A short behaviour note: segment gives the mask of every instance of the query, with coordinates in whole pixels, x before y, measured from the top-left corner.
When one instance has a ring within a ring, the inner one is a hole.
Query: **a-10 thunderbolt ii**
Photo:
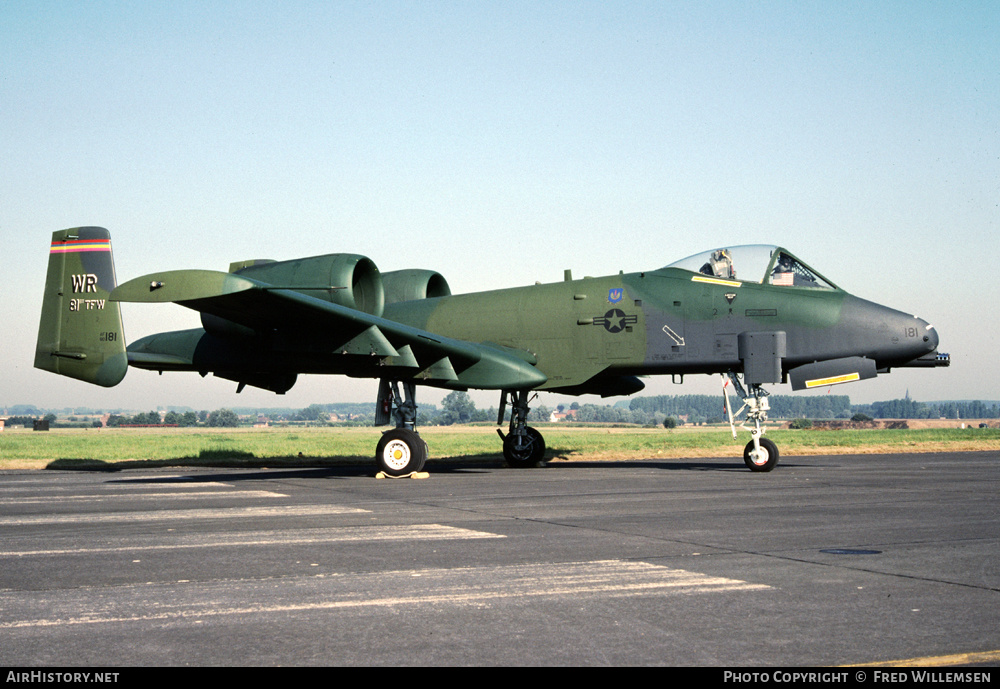
[[[526,422],[534,390],[568,394],[629,395],[645,387],[639,376],[721,374],[730,424],[736,439],[736,419],[747,412],[741,426],[752,434],[743,456],[751,471],[771,471],[780,456],[774,443],[763,437],[768,405],[764,385],[789,381],[793,391],[867,379],[897,367],[947,367],[949,355],[937,353],[938,333],[925,320],[852,296],[783,248],[767,246],[731,247],[704,252],[657,270],[573,280],[568,270],[560,282],[453,296],[440,273],[418,269],[383,273],[364,255],[333,254],[286,261],[250,260],[231,264],[229,271],[183,270],[150,274],[116,286],[109,231],[86,226],[53,233],[34,366],[103,386],[116,386],[129,366],[156,371],[197,371],[237,382],[237,392],[249,385],[284,394],[301,374],[333,374],[380,379],[375,424],[396,424],[379,441],[375,456],[381,471],[400,476],[422,469],[428,448],[415,429],[417,385],[456,390],[483,389],[500,391],[500,426],[508,403],[511,407],[508,433],[499,432],[509,466],[533,466],[546,459],[543,436]],[[125,346],[118,302],[173,302],[200,312],[202,327],[147,336]],[[730,384],[744,403],[734,414],[725,390]]]

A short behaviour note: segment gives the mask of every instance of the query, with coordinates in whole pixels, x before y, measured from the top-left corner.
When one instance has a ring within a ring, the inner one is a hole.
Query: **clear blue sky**
[[[287,405],[374,399],[375,382],[305,376],[284,398],[189,373],[162,376],[133,369],[119,387],[107,391],[31,368],[50,232],[91,223],[111,229],[120,281],[160,269],[225,269],[233,259],[295,257],[340,251],[366,254],[383,270],[427,266],[445,274],[455,293],[561,279],[565,267],[578,276],[652,269],[715,245],[781,243],[854,294],[924,317],[937,326],[951,369],[901,371],[833,390],[860,402],[912,395],[915,399],[999,398],[996,254],[1000,248],[1000,6],[995,2],[211,2],[58,2],[5,0],[0,6],[0,222],[5,270],[0,301],[6,344],[0,371],[0,405],[125,407]],[[198,325],[197,315],[177,306],[126,306],[126,337]],[[701,376],[678,386],[651,380],[647,391],[658,395],[716,392],[718,381]]]

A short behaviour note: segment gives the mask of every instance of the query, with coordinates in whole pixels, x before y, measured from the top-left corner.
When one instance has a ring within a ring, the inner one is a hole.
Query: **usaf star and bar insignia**
[[[594,325],[602,326],[610,333],[617,333],[627,329],[630,326],[638,322],[638,316],[627,314],[619,308],[613,308],[601,316],[594,317],[593,322]],[[619,304],[624,299],[624,289],[620,287],[609,288],[608,295],[608,302],[611,304]]]
[[[627,314],[618,308],[607,311],[602,317],[595,317],[593,321],[595,325],[603,326],[609,333],[617,333],[625,330],[627,326],[635,325],[638,321],[638,316],[633,314]]]

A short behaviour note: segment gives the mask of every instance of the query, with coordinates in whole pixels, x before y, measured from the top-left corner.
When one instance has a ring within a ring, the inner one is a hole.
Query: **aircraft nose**
[[[920,325],[920,329],[923,331],[922,340],[925,344],[927,348],[927,351],[933,351],[938,347],[939,341],[939,337],[935,328],[930,324],[923,320],[918,318],[917,320]]]
[[[938,367],[950,365],[950,358],[948,354],[938,352],[939,338],[936,329],[924,320],[914,317],[916,323],[917,339],[912,349],[908,350],[908,355],[917,355],[907,361],[896,365],[908,367]]]
[[[910,316],[896,319],[897,327],[902,326],[901,331],[902,337],[893,338],[894,345],[892,357],[897,359],[896,366],[918,365],[928,365],[928,362],[937,361],[934,355],[939,344],[939,337],[935,328],[927,321],[915,316]]]
[[[938,333],[927,321],[910,314],[860,299],[849,299],[845,304],[846,321],[853,323],[856,329],[854,343],[858,350],[868,350],[864,355],[877,361],[880,368],[899,366],[934,353],[939,343]]]
[[[916,358],[934,351],[939,343],[938,333],[930,323],[916,316],[911,316],[902,322],[907,323],[902,327],[903,337],[898,340],[900,347],[899,354]]]

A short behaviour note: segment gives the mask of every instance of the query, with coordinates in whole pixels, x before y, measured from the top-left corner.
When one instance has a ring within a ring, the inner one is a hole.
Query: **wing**
[[[532,354],[488,343],[475,343],[449,338],[334,303],[288,287],[280,287],[240,275],[215,271],[181,270],[143,276],[120,285],[109,295],[112,301],[150,303],[173,302],[200,312],[205,330],[168,333],[138,341],[128,347],[130,365],[157,370],[182,369],[249,374],[276,373],[334,373],[360,377],[411,379],[440,387],[492,389],[529,389],[541,385],[548,378],[535,368]]]

